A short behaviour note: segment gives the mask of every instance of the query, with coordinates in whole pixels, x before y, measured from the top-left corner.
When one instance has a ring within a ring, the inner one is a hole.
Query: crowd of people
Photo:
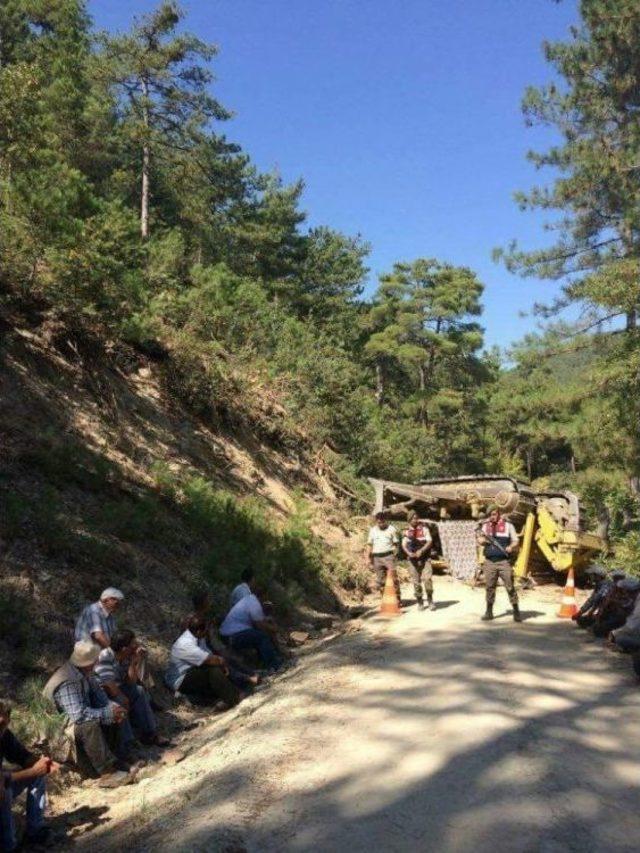
[[[593,585],[593,591],[573,618],[580,628],[592,631],[596,637],[605,638],[611,648],[631,655],[634,671],[640,678],[640,580],[627,576],[621,569],[608,573],[603,566],[595,565],[588,568],[585,573]]]
[[[86,606],[77,618],[72,654],[48,679],[42,693],[64,721],[69,760],[95,777],[100,787],[113,788],[134,782],[144,747],[166,748],[172,743],[160,733],[149,688],[153,685],[146,649],[132,629],[118,627],[116,617],[126,597],[118,588],[108,586],[97,601]],[[218,627],[213,617],[209,591],[201,589],[192,596],[192,611],[180,622],[180,634],[172,645],[163,680],[175,697],[186,697],[190,702],[223,710],[234,706],[255,689],[264,677],[276,673],[285,665],[274,620],[267,615],[261,599],[263,592],[249,569],[231,593],[228,612]],[[12,811],[14,799],[26,790],[26,830],[21,844],[46,843],[50,832],[45,823],[46,777],[60,769],[60,764],[48,755],[37,756],[25,747],[11,731],[11,705],[0,698],[0,848],[9,853],[19,848]],[[635,671],[640,677],[640,581],[620,571],[607,572],[602,566],[591,566],[585,573],[594,589],[574,618],[578,626],[606,639],[615,648],[631,654]],[[414,512],[401,535],[383,513],[378,513],[367,539],[367,554],[381,592],[390,574],[400,602],[400,589],[394,561],[399,554],[408,561],[418,609],[435,609],[431,560],[432,539],[428,526]],[[486,620],[491,619],[498,578],[502,579],[511,602],[514,621],[521,621],[511,564],[518,547],[517,533],[496,507],[491,507],[486,521],[478,528],[477,541],[485,557],[482,566],[486,584]],[[260,669],[247,663],[245,652],[251,652]],[[4,761],[18,769],[4,770]]]
[[[69,762],[96,778],[98,787],[113,788],[134,782],[139,766],[149,757],[144,747],[167,748],[172,742],[160,734],[149,688],[153,686],[146,649],[132,629],[118,627],[116,617],[126,598],[120,589],[108,586],[97,601],[84,607],[76,622],[74,644],[68,659],[53,672],[42,693],[61,716]],[[170,649],[168,665],[162,677],[167,687],[177,697],[186,697],[190,703],[222,710],[235,706],[258,686],[262,679],[279,671],[287,663],[277,641],[277,627],[260,600],[261,591],[250,569],[231,593],[228,612],[218,628],[212,614],[212,605],[208,591],[199,589],[192,597],[193,610],[180,622],[180,633]],[[9,853],[23,845],[46,844],[52,833],[45,822],[46,776],[59,771],[61,765],[49,755],[37,756],[25,747],[11,730],[11,704],[0,699],[0,849]],[[18,842],[12,807],[16,797],[26,790],[26,827],[22,841]],[[253,651],[256,668],[238,654]],[[5,762],[16,769],[5,769]]]

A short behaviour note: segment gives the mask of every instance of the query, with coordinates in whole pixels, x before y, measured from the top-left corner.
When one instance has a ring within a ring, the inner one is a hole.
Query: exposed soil
[[[569,621],[556,618],[560,589],[530,590],[522,596],[523,624],[512,623],[503,589],[498,589],[498,618],[491,624],[480,623],[484,594],[446,578],[436,578],[438,612],[419,612],[413,606],[397,619],[366,618],[300,660],[298,666],[232,712],[184,737],[193,751],[181,764],[159,769],[137,785],[109,793],[85,788],[55,810],[73,807],[82,833],[66,849],[161,851],[315,851],[491,851],[637,851],[640,826],[638,807],[640,750],[638,693],[628,658],[606,650]]]

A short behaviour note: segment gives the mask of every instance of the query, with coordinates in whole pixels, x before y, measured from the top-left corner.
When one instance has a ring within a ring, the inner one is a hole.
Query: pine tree
[[[183,14],[175,0],[164,0],[156,11],[136,22],[131,34],[103,38],[102,71],[105,79],[116,91],[126,134],[140,152],[140,227],[144,240],[150,236],[150,207],[152,195],[153,158],[170,158],[177,153],[191,154],[202,144],[207,127],[212,120],[226,120],[231,116],[207,90],[214,77],[206,65],[215,55],[218,49],[189,34],[175,34]]]

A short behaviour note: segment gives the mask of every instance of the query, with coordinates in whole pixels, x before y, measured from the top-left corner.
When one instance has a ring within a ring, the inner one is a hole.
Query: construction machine
[[[391,519],[406,520],[413,511],[430,526],[436,554],[433,564],[449,570],[456,576],[466,580],[482,560],[476,545],[476,529],[487,515],[488,506],[495,505],[514,525],[520,538],[520,546],[514,566],[516,577],[521,584],[532,578],[536,581],[551,580],[572,568],[578,573],[587,566],[596,555],[605,549],[605,542],[601,537],[584,529],[578,498],[573,492],[536,492],[531,485],[508,476],[493,476],[468,475],[453,478],[425,480],[413,485],[375,479],[370,480],[375,490],[374,512],[385,511]]]

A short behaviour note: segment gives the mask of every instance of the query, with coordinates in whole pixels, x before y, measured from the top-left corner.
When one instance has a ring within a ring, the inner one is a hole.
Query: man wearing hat
[[[502,578],[512,606],[514,621],[520,622],[521,618],[515,586],[511,558],[519,546],[519,541],[514,525],[502,516],[498,506],[490,506],[488,519],[482,524],[478,532],[478,543],[483,547],[484,561],[482,567],[484,575],[486,588],[486,611],[482,618],[484,622],[494,618],[493,609],[496,593],[498,578]]]
[[[116,628],[114,615],[124,598],[123,592],[114,587],[109,587],[102,592],[99,601],[85,607],[77,621],[75,629],[75,642],[82,640],[94,640],[102,648],[108,648]]]
[[[377,586],[381,593],[384,588],[387,574],[390,570],[393,574],[397,599],[399,604],[401,603],[400,585],[395,570],[395,557],[399,541],[398,533],[395,527],[389,523],[385,513],[379,511],[375,516],[376,524],[370,528],[367,541],[367,559],[376,573]]]
[[[609,578],[605,569],[599,565],[593,565],[586,569],[585,574],[588,579],[595,585],[592,593],[579,610],[572,618],[580,628],[588,628],[594,624],[598,610],[612,589],[614,584],[614,580]]]
[[[68,661],[56,670],[45,686],[43,693],[67,719],[69,732],[73,745],[81,747],[93,769],[100,778],[100,787],[115,787],[132,781],[130,774],[123,770],[124,765],[116,758],[109,743],[116,745],[116,750],[123,756],[133,736],[127,720],[126,708],[110,701],[94,675],[94,668],[101,651],[100,644],[86,638],[75,643],[73,652]]]

